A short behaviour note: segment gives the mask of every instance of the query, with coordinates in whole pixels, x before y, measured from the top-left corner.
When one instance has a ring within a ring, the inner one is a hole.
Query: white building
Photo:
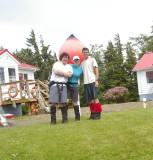
[[[142,98],[146,98],[146,100],[153,100],[153,52],[149,53],[144,54],[137,64],[135,66],[133,69],[133,71],[137,72],[137,78],[138,88],[140,100],[141,101],[144,99]]]
[[[15,81],[26,79],[34,79],[34,72],[40,69],[37,68],[39,67],[37,67],[23,63],[22,63],[13,55],[6,49],[2,49],[4,50],[0,50],[0,83],[5,83]]]
[[[30,80],[34,80],[34,72],[38,70],[39,70],[39,68],[34,66],[23,63],[22,63],[13,55],[6,49],[2,49],[4,50],[0,50],[0,84],[5,83],[16,81],[29,79]],[[8,91],[8,86],[3,85],[2,88],[3,90]],[[7,97],[5,96],[2,97],[5,99],[7,99]],[[17,98],[20,96],[18,95],[19,96],[15,98]],[[1,101],[0,104],[1,106]]]

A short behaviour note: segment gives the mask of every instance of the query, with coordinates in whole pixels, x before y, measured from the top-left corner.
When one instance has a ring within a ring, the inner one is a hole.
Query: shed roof
[[[151,53],[145,53],[138,62],[133,69],[133,71],[143,70],[146,69],[153,68],[153,52],[149,52]]]
[[[16,60],[20,63],[19,66],[20,67],[27,68],[36,69],[40,69],[38,67],[27,64],[21,62],[12,54],[6,49],[2,49],[1,51],[0,49],[0,56],[6,52],[7,52]]]

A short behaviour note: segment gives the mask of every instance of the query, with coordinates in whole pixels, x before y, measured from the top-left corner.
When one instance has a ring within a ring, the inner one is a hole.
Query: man
[[[80,60],[79,56],[74,56],[73,59],[73,63],[75,64],[69,64],[72,66],[73,72],[72,77],[68,79],[68,93],[67,98],[68,98],[67,102],[69,102],[70,97],[71,98],[73,103],[75,116],[75,121],[80,121],[80,117],[79,106],[77,103],[78,99],[78,81],[80,77],[83,73],[82,68],[80,65]]]
[[[60,103],[61,110],[62,114],[62,123],[68,123],[67,112],[67,85],[68,77],[69,79],[72,75],[73,71],[71,66],[67,64],[68,60],[69,59],[70,59],[69,55],[65,52],[63,52],[60,56],[60,62],[56,62],[53,66],[51,78],[50,94],[49,99],[49,103],[51,103],[51,123],[52,125],[56,124],[56,108],[58,103]]]
[[[98,95],[98,84],[99,74],[98,67],[97,63],[95,59],[90,57],[89,54],[89,49],[85,47],[82,49],[83,57],[84,55],[84,60],[81,65],[83,70],[84,85],[85,95],[85,99],[89,102],[91,114],[89,119],[93,119],[96,120],[100,119],[101,112],[102,110],[100,102],[99,104]]]

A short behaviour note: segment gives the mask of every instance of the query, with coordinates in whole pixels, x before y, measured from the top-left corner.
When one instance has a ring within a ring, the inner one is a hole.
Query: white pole
[[[81,117],[81,113],[80,102],[79,91],[78,93],[78,99],[77,104],[79,107],[79,111]],[[78,80],[78,85],[80,85],[80,80]]]
[[[81,117],[81,113],[80,104],[79,91],[78,93],[78,99],[77,104],[79,107],[79,111]]]
[[[146,98],[143,98],[143,108],[146,108]]]

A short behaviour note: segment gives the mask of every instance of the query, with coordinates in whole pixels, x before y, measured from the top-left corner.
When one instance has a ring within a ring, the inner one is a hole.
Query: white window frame
[[[153,83],[153,71],[150,71],[146,72],[146,75],[147,83]]]
[[[13,82],[16,81],[16,72],[15,68],[8,68],[9,81],[9,82]],[[15,74],[14,76],[10,76],[9,72],[10,74],[9,69],[13,69]]]
[[[0,69],[3,69],[2,73],[3,73],[2,77],[0,79],[0,83],[5,83],[5,72],[4,67],[0,67]],[[1,72],[0,74],[1,76]]]

